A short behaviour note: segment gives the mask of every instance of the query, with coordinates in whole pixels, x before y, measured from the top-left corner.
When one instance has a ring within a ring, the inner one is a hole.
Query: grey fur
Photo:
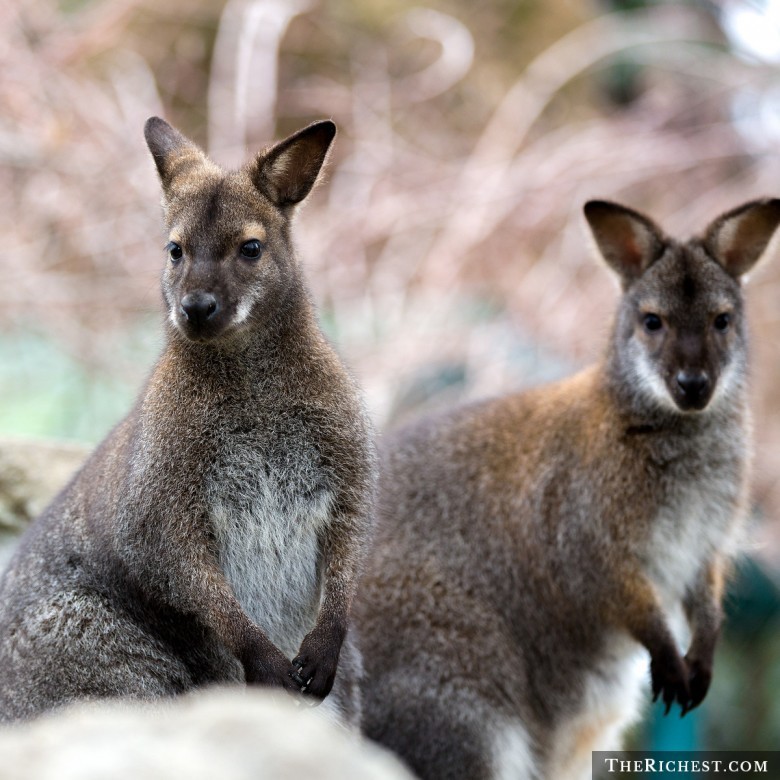
[[[27,532],[0,583],[0,720],[25,719],[77,699],[165,697],[213,682],[272,684],[322,699],[330,692],[341,656],[332,705],[350,722],[359,718],[359,657],[346,624],[369,522],[375,469],[371,432],[356,387],[320,331],[289,233],[295,205],[312,188],[336,129],[331,122],[316,123],[259,155],[239,171],[222,172],[193,144],[159,118],[148,121],[145,134],[162,179],[166,225],[177,248],[162,277],[166,312],[166,346],[133,410],[100,445],[79,472]],[[213,296],[214,306],[200,313],[186,307],[187,296]],[[247,257],[247,242],[258,240],[260,257]]]
[[[780,200],[753,202],[714,221],[703,238],[681,244],[667,237],[647,218],[618,205],[591,201],[585,211],[601,255],[621,277],[623,290],[607,355],[600,364],[557,384],[467,406],[406,428],[386,440],[382,450],[376,539],[354,611],[366,666],[364,687],[364,733],[395,751],[425,780],[590,778],[590,750],[619,748],[623,729],[637,716],[650,658],[652,686],[668,706],[677,700],[687,712],[706,695],[720,622],[724,573],[737,545],[747,501],[750,425],[746,399],[746,336],[739,276],[760,258],[780,221]],[[685,612],[692,637],[686,656],[681,655],[675,617]]]

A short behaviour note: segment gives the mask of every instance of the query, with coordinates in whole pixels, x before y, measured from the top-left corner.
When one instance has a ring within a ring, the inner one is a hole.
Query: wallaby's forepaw
[[[301,692],[308,696],[321,700],[329,694],[333,686],[337,667],[340,649],[340,643],[315,629],[304,638],[297,656],[292,662],[293,670],[293,679],[299,684]]]
[[[693,659],[686,655],[685,659],[688,669],[688,681],[690,693],[690,700],[687,706],[683,708],[682,715],[698,706],[702,702],[706,695],[712,679],[712,664],[697,659]]]
[[[673,703],[677,701],[682,708],[683,715],[691,708],[691,694],[689,680],[689,670],[686,662],[675,649],[670,650],[651,659],[651,672],[653,699],[654,702],[661,696],[666,707],[665,714],[669,713]]]
[[[292,692],[300,692],[300,687],[293,678],[290,669],[290,661],[279,652],[278,656],[262,658],[258,656],[250,662],[245,664],[245,673],[247,685],[265,685],[279,687]]]

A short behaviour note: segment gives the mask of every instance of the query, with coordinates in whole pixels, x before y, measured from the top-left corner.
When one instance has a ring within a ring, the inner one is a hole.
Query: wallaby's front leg
[[[654,702],[661,695],[668,715],[674,700],[680,704],[684,714],[691,708],[690,674],[687,661],[682,657],[666,621],[660,602],[652,585],[642,574],[635,570],[626,571],[618,584],[612,604],[613,620],[627,629],[631,635],[649,651],[651,659],[650,667],[653,697]]]
[[[247,684],[275,685],[289,690],[300,691],[300,687],[293,679],[291,662],[242,609],[221,569],[206,537],[196,523],[172,523],[169,518],[160,518],[158,522],[145,523],[142,530],[164,527],[166,533],[158,537],[142,533],[128,554],[137,559],[130,562],[129,570],[139,572],[138,587],[155,601],[166,603],[201,623],[237,658],[243,667]],[[160,544],[160,538],[166,538],[166,544]]]
[[[357,574],[362,539],[365,533],[365,521],[356,516],[339,519],[330,530],[330,536],[322,543],[325,563],[323,602],[314,629],[305,636],[298,653],[292,663],[296,671],[293,679],[301,686],[304,693],[320,700],[325,698],[332,689],[338,664],[341,647],[347,632],[348,616],[356,586]]]
[[[692,709],[699,705],[705,697],[711,682],[715,649],[720,632],[723,616],[721,604],[725,578],[723,561],[717,557],[703,568],[692,587],[686,593],[683,604],[692,632],[692,641],[685,658],[689,668],[689,681],[691,700],[688,709]]]
[[[276,686],[299,692],[301,687],[293,678],[293,670],[290,660],[245,613],[234,595],[232,589],[214,560],[206,553],[194,571],[203,575],[191,578],[188,583],[189,593],[181,600],[191,608],[195,609],[201,621],[211,629],[242,664],[247,683]]]

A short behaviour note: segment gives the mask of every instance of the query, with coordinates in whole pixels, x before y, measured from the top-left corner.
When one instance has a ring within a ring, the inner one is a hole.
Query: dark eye
[[[715,317],[714,324],[715,329],[721,332],[727,331],[730,325],[731,321],[731,315],[728,313],[721,313]]]
[[[251,260],[257,260],[262,255],[263,247],[259,240],[253,239],[242,244],[240,251],[243,258]]]
[[[183,257],[183,248],[176,242],[172,241],[167,244],[165,248],[169,255],[171,262],[175,264]]]
[[[649,332],[657,332],[663,327],[663,323],[661,319],[657,314],[651,313],[646,313],[642,319],[645,329]]]

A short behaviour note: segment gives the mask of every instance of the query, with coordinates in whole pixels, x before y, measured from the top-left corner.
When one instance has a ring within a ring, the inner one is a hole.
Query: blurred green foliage
[[[146,365],[150,371],[160,344],[158,316],[133,324],[128,332],[116,341],[111,360],[96,367],[85,364],[83,358],[72,354],[60,344],[33,330],[4,332],[0,338],[0,420],[0,435],[61,438],[96,443],[128,412],[138,391],[139,368]]]

